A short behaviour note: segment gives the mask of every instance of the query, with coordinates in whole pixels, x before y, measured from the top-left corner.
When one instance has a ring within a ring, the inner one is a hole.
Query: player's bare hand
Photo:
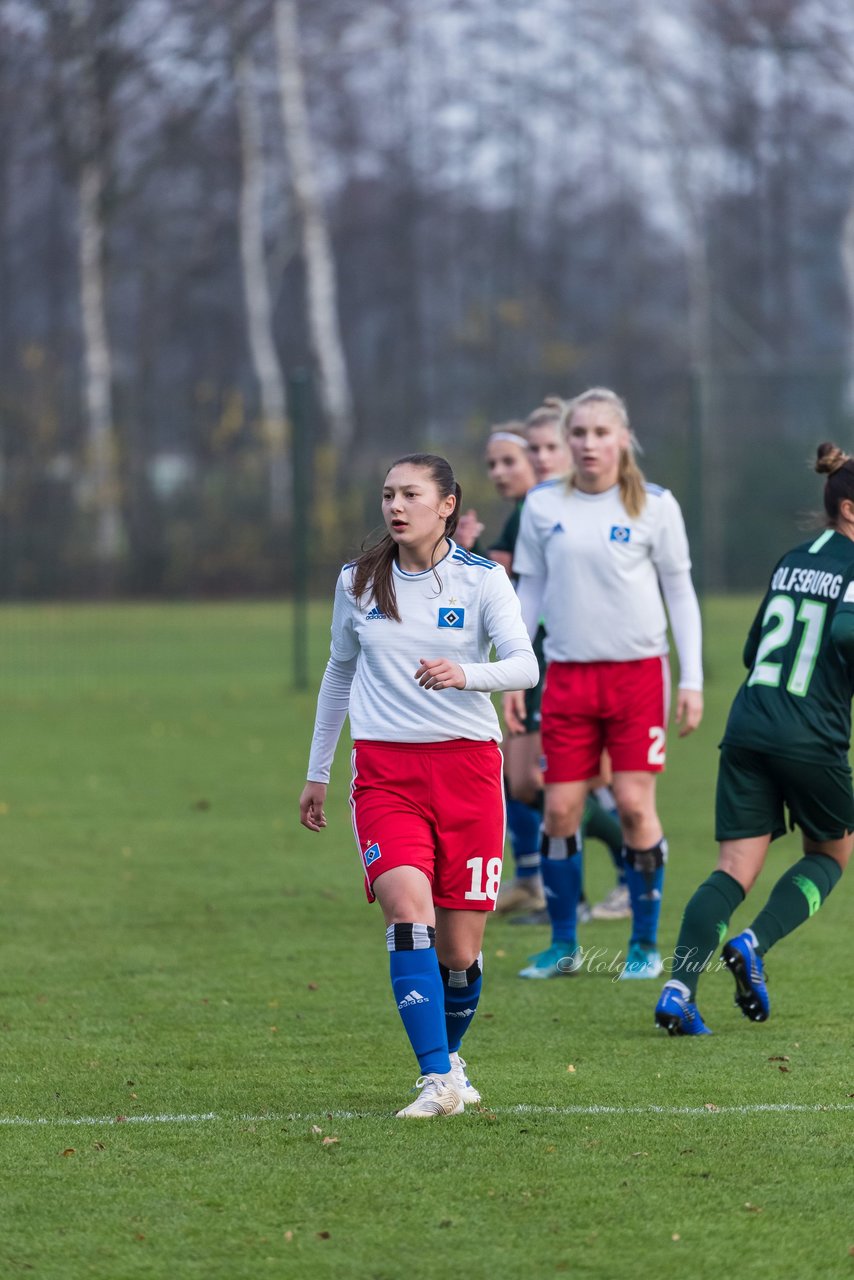
[[[526,718],[525,695],[523,691],[510,691],[503,694],[502,703],[502,708],[505,724],[509,733],[513,735],[521,735],[526,733]]]
[[[684,737],[693,732],[699,725],[702,719],[704,706],[702,693],[696,690],[680,689],[677,695],[675,714],[675,720],[679,730],[679,737]]]
[[[299,803],[301,824],[311,831],[319,831],[327,825],[327,821],[324,810],[324,806],[327,790],[327,784],[318,782],[308,781],[305,786],[301,795]]]
[[[433,690],[441,690],[447,688],[464,689],[467,685],[461,666],[445,658],[429,659],[422,659],[414,677],[423,688]]]
[[[471,508],[460,515],[454,534],[454,540],[462,547],[468,550],[472,548],[483,531],[485,526],[478,518],[475,510]]]

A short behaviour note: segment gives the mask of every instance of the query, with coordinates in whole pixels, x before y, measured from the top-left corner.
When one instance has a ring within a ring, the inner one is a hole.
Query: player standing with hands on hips
[[[386,532],[380,542],[343,568],[336,587],[330,657],[320,689],[306,785],[300,799],[300,820],[310,831],[322,830],[330,766],[346,715],[354,738],[351,807],[369,901],[379,900],[384,915],[394,998],[420,1067],[419,1096],[396,1114],[405,1118],[456,1115],[480,1096],[468,1079],[458,1050],[478,1004],[481,988],[483,931],[498,892],[505,832],[500,727],[489,693],[534,686],[539,673],[512,584],[499,565],[459,548],[453,540],[462,493],[445,458],[413,453],[394,462],[386,477],[381,503]]]
[[[720,843],[718,866],[687,903],[669,981],[665,985],[655,1011],[655,1024],[673,1035],[710,1034],[695,1003],[698,980],[726,934],[730,918],[758,878],[771,842],[786,831],[786,809],[803,834],[803,858],[783,874],[751,925],[724,945],[722,956],[736,983],[735,1003],[751,1021],[764,1022],[771,1013],[762,956],[815,913],[838,882],[854,848],[854,801],[849,753],[854,672],[854,460],[829,441],[818,446],[815,471],[826,476],[824,499],[826,531],[788,552],[777,564],[746,641],[743,657],[749,674],[734,699],[721,746],[716,797],[716,838]]]
[[[593,387],[566,404],[564,424],[572,460],[570,475],[538,486],[527,495],[513,565],[523,614],[530,636],[544,622],[547,667],[542,707],[545,796],[542,873],[552,927],[552,946],[532,958],[522,977],[553,977],[576,972],[584,960],[575,933],[581,870],[577,841],[589,780],[599,773],[602,750],[607,748],[613,769],[612,785],[625,843],[624,859],[633,917],[632,934],[621,978],[655,978],[663,969],[656,939],[667,848],[656,807],[656,775],[664,769],[669,683],[666,604],[681,666],[675,716],[682,737],[699,726],[703,708],[700,610],[691,580],[689,550],[680,508],[671,492],[646,482],[635,460],[635,443],[624,402],[611,390]]]

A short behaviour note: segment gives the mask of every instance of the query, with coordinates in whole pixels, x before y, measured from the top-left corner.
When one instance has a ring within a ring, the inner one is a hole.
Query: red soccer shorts
[[[542,738],[544,758],[544,779],[547,784],[586,780],[599,774],[602,749],[607,747],[614,772],[634,771],[661,772],[665,765],[665,731],[669,710],[669,666],[666,656],[622,662],[552,663],[547,668],[542,705]]]
[[[500,881],[505,831],[505,817],[501,751],[494,741],[453,740],[433,743],[398,743],[357,741],[354,747],[351,798],[354,830],[364,869],[368,901],[376,899],[371,886],[385,871],[402,866],[418,867],[429,878],[434,905],[452,909],[493,911]]]

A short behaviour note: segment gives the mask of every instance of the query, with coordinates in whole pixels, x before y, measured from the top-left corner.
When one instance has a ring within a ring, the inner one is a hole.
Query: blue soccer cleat
[[[583,963],[583,954],[578,944],[558,943],[553,944],[542,952],[530,957],[528,965],[519,972],[519,978],[540,980],[572,975],[578,972]]]
[[[725,944],[721,955],[725,964],[732,974],[736,984],[735,1003],[750,1020],[762,1022],[769,1018],[770,1006],[762,960],[757,949],[757,940],[752,930],[746,930]]]
[[[655,1009],[655,1022],[656,1026],[667,1031],[670,1036],[687,1035],[711,1035],[711,1031],[704,1023],[696,1004],[691,1001],[688,988],[679,981],[674,980],[665,984]]]
[[[644,980],[658,978],[662,972],[663,964],[661,956],[655,947],[650,947],[637,942],[630,942],[626,960],[619,975],[619,980]]]

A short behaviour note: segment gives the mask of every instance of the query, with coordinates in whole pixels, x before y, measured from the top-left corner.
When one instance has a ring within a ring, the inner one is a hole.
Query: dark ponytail
[[[369,593],[378,609],[389,618],[398,622],[402,621],[397,607],[393,570],[398,551],[397,545],[389,534],[385,533],[378,543],[362,552],[355,562],[352,590],[355,599],[359,600]],[[444,539],[452,537],[457,527],[461,509],[462,491],[447,460],[438,455],[416,453],[399,458],[388,468],[387,474],[396,466],[408,464],[426,471],[437,487],[441,502],[452,495],[455,499],[454,509],[445,520],[445,527],[433,547],[434,553]],[[433,572],[441,590],[441,581],[434,565]]]
[[[840,505],[843,500],[854,502],[854,460],[833,442],[824,442],[818,446],[814,467],[816,472],[827,477],[824,489],[824,505],[829,527],[836,528],[839,521]]]

